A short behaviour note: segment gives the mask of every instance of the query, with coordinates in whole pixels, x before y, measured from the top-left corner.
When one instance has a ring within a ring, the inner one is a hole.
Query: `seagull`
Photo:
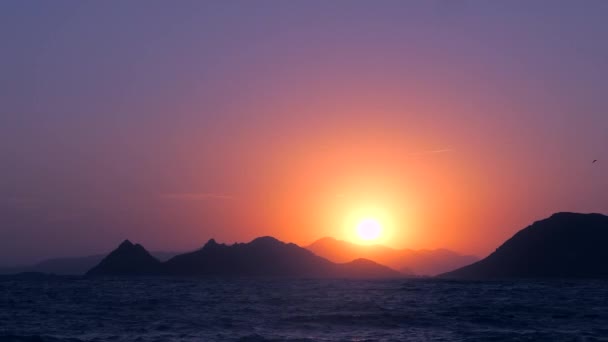
[[[596,159],[592,161],[592,164],[597,162],[597,159]]]

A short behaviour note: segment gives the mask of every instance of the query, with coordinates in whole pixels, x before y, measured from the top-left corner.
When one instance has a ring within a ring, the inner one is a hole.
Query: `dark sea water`
[[[547,281],[463,282],[428,280],[357,281],[349,280],[213,279],[91,279],[75,277],[60,277],[44,280],[0,280],[0,341],[299,341],[608,341],[608,281]]]

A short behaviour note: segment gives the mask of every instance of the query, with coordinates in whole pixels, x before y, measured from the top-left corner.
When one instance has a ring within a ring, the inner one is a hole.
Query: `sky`
[[[383,233],[377,242],[397,248],[445,248],[484,257],[521,228],[559,211],[608,213],[608,20],[608,1],[207,1],[4,1],[0,5],[0,265],[24,264],[51,257],[107,253],[127,237],[151,250],[185,251],[201,247],[210,238],[229,243],[269,235],[304,246],[325,235],[356,242],[355,227],[360,220],[372,217],[382,223]]]

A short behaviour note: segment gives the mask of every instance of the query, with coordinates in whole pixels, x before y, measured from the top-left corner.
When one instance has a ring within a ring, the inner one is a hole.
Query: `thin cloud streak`
[[[193,201],[216,200],[232,200],[236,197],[229,195],[225,194],[211,193],[168,193],[161,196],[162,199],[171,200]]]
[[[450,152],[455,150],[451,148],[447,148],[445,149],[429,150],[417,152],[410,153],[411,157],[412,156],[422,155],[431,154],[445,153]]]

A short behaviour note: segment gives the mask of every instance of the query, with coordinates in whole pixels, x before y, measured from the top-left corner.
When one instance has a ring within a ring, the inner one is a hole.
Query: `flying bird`
[[[592,164],[597,162],[597,159],[596,159],[592,161]]]

